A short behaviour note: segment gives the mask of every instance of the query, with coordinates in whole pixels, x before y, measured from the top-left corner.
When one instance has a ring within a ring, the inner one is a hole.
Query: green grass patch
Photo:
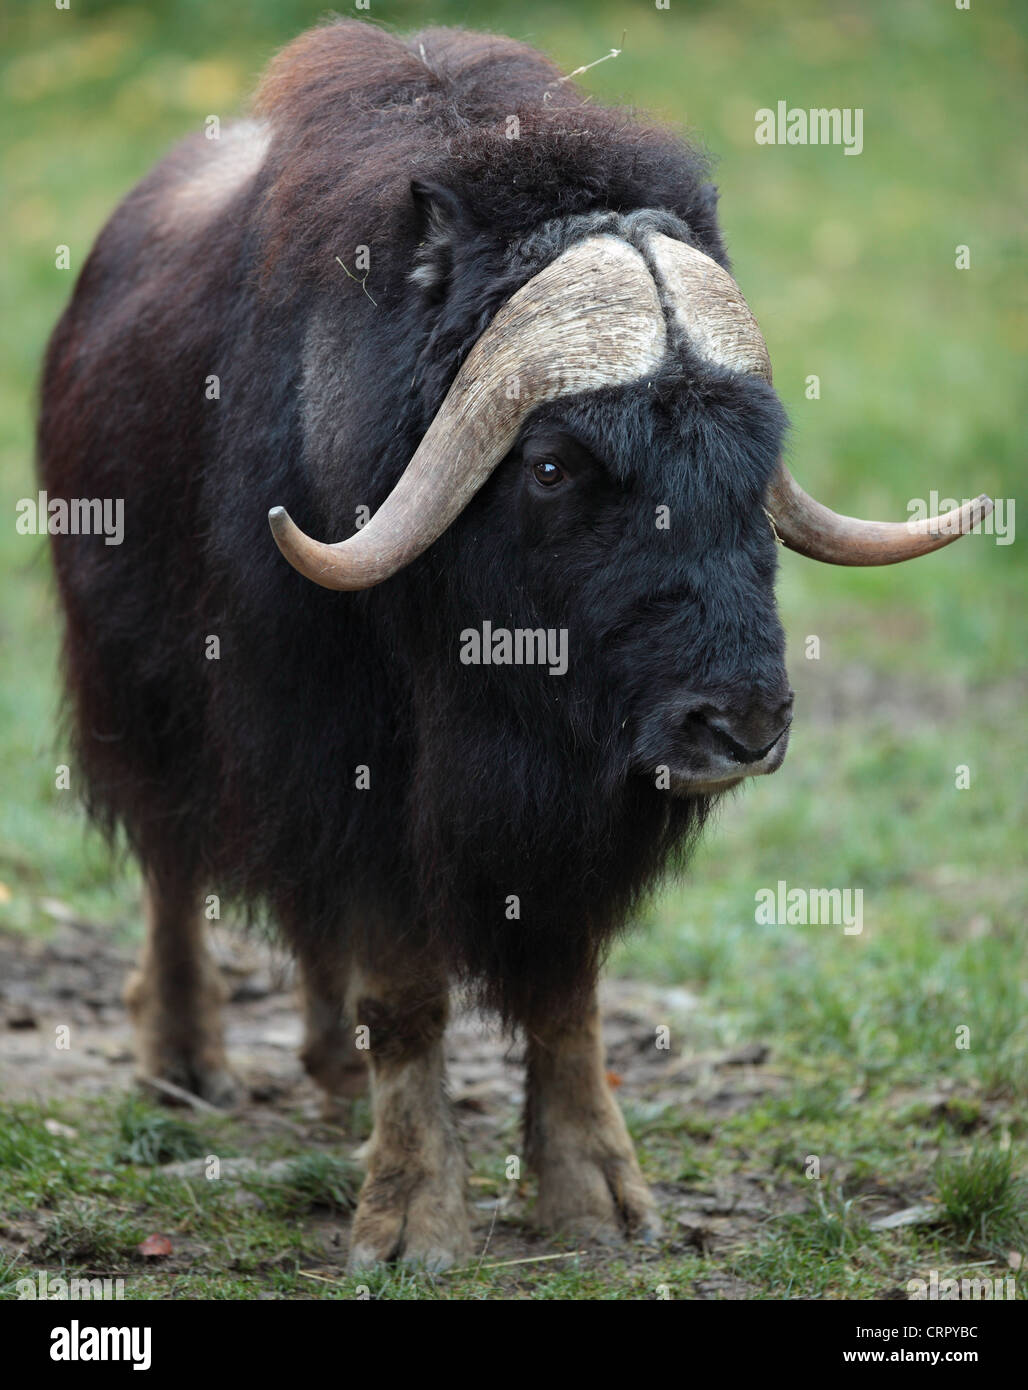
[[[313,1211],[347,1213],[355,1207],[363,1174],[350,1160],[334,1155],[314,1152],[299,1156],[289,1164],[285,1172],[272,1178],[252,1177],[244,1180],[245,1187],[259,1196],[269,1210],[281,1216],[301,1215]]]
[[[107,1205],[93,1200],[67,1204],[47,1221],[44,1232],[31,1253],[41,1262],[56,1261],[61,1267],[72,1266],[86,1270],[111,1267],[125,1261],[143,1236],[141,1228],[133,1221],[113,1214]]]
[[[951,1232],[961,1247],[1005,1254],[1012,1249],[1021,1251],[1028,1242],[1028,1184],[1016,1165],[1014,1149],[976,1146],[969,1156],[947,1158],[940,1161],[936,1174],[937,1192]]]
[[[207,1152],[208,1147],[193,1126],[133,1095],[129,1095],[120,1105],[117,1116],[117,1136],[113,1156],[114,1162],[119,1163],[155,1166],[201,1156]]]
[[[771,1228],[759,1238],[756,1249],[736,1262],[735,1272],[771,1296],[779,1299],[868,1296],[868,1285],[881,1281],[887,1268],[867,1223],[862,1219],[857,1201],[833,1190],[827,1183],[817,1182],[807,1211],[784,1216],[768,1224]]]

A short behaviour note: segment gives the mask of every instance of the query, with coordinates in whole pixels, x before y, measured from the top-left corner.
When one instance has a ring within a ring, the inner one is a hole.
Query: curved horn
[[[572,246],[511,296],[475,343],[403,475],[372,519],[352,537],[335,545],[318,542],[305,535],[279,506],[268,514],[276,544],[291,565],[313,582],[335,590],[359,590],[382,582],[425,551],[457,517],[513,445],[527,413],[540,404],[564,395],[633,382],[658,366],[665,354],[666,330],[655,285],[640,254],[626,243],[602,234]]]
[[[950,544],[978,524],[994,507],[985,494],[941,516],[900,523],[866,521],[837,514],[804,492],[781,461],[768,490],[768,511],[780,540],[789,548],[811,558],[833,564],[859,566],[884,565],[915,558]],[[650,239],[650,251],[679,327],[696,353],[722,367],[754,373],[771,382],[770,359],[760,330],[734,279],[709,256],[671,238],[657,234]]]
[[[944,547],[972,529],[993,510],[993,502],[984,494],[940,516],[895,523],[863,520],[835,513],[805,492],[790,474],[783,462],[779,461],[778,469],[768,491],[768,510],[780,539],[791,549],[810,558],[833,564],[852,566],[880,566],[912,559]]]
[[[661,234],[654,234],[649,239],[648,247],[677,325],[697,355],[719,366],[759,375],[771,383],[771,364],[762,333],[734,278],[710,257],[692,247]]]

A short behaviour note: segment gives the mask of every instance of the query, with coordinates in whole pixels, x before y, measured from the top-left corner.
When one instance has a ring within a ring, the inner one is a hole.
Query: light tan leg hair
[[[443,1041],[448,1011],[448,983],[423,970],[405,975],[380,969],[355,971],[350,990],[357,1027],[366,1029],[371,1070],[374,1125],[368,1153],[368,1170],[353,1223],[350,1268],[356,1270],[395,1258],[437,1271],[465,1260],[472,1250],[465,1191],[466,1165],[445,1085]]]
[[[528,1035],[525,1127],[528,1162],[538,1175],[539,1191],[536,1216],[542,1226],[571,1234],[609,1240],[624,1236],[653,1241],[662,1228],[655,1203],[638,1165],[622,1114],[608,1084],[596,993],[581,1012]]]

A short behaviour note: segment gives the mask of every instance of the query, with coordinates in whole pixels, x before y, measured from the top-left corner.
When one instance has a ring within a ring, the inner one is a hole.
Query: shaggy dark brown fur
[[[273,62],[255,105],[272,138],[259,170],[205,217],[197,208],[217,142],[186,141],[128,197],[100,236],[47,352],[39,433],[40,477],[52,495],[125,498],[125,544],[109,548],[93,537],[59,537],[53,551],[67,623],[65,657],[79,771],[100,824],[121,827],[153,871],[271,912],[314,942],[361,929],[360,903],[376,903],[408,943],[442,953],[513,1018],[545,1014],[591,980],[600,954],[638,895],[703,819],[701,801],[672,802],[631,773],[630,735],[677,681],[725,689],[780,680],[780,639],[771,596],[774,549],[758,503],[781,441],[781,411],[767,387],[714,371],[672,369],[643,389],[573,401],[559,411],[640,505],[602,555],[572,530],[552,580],[513,533],[506,464],[436,547],[382,588],[353,596],[319,591],[287,568],[268,538],[267,507],[282,502],[310,533],[338,538],[352,532],[357,505],[377,506],[401,473],[468,348],[505,297],[601,214],[650,209],[723,263],[704,160],[667,133],[587,104],[541,55],[508,40],[437,29],[405,41],[365,24],[341,21],[304,35]],[[467,669],[456,660],[459,631],[486,618],[515,625],[569,626],[578,654],[561,686],[538,669]],[[668,503],[696,527],[690,550],[651,536],[652,503]],[[361,245],[371,248],[366,293],[342,272]],[[504,916],[509,894],[522,900],[519,925]],[[205,659],[207,634],[219,636],[220,660]],[[357,766],[371,768],[370,790],[355,789]],[[204,398],[208,375],[220,377],[220,400]],[[652,601],[675,592],[677,611]]]

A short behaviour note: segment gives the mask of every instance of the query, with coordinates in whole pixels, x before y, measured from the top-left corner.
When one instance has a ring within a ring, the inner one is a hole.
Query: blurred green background
[[[717,157],[722,217],[737,276],[762,325],[793,426],[791,467],[807,487],[840,512],[903,520],[910,498],[988,494],[1021,502],[1024,394],[1025,7],[1001,1],[963,11],[941,0],[673,2],[666,12],[643,0],[373,2],[370,18],[404,30],[442,22],[499,30],[544,48],[568,72],[620,46],[624,51],[580,79],[597,100],[629,102],[697,135]],[[903,1083],[945,1076],[982,1095],[1011,1096],[1025,1087],[1024,961],[1025,547],[980,535],[908,566],[850,572],[783,555],[780,595],[798,701],[791,752],[782,772],[729,805],[694,862],[688,882],[667,891],[617,958],[616,969],[687,987],[701,1001],[691,1018],[695,1046],[771,1034],[802,1084],[871,1079],[885,1098]],[[15,535],[15,500],[33,494],[32,419],[37,368],[46,338],[97,231],[119,199],[177,137],[240,110],[271,53],[323,13],[303,0],[191,0],[143,5],[74,0],[68,13],[42,3],[8,18],[3,71],[6,255],[0,260],[7,353],[0,398],[0,527],[2,678],[0,697],[0,921],[28,931],[46,926],[40,900],[58,897],[83,915],[136,933],[139,891],[132,871],[116,874],[67,796],[54,790],[57,619],[43,542]],[[753,893],[784,878],[790,885],[863,887],[865,931],[756,926]],[[792,107],[862,107],[864,152],[851,158],[838,147],[757,146],[754,113],[783,99]],[[953,1029],[971,1025],[972,1050],[954,1052]],[[72,274],[54,269],[55,246],[71,246]],[[884,1147],[902,1165],[907,1141],[898,1132]],[[971,269],[955,269],[957,245],[970,247]],[[804,656],[807,636],[820,637],[820,659]],[[970,788],[956,790],[957,765],[969,766]],[[820,377],[820,400],[806,398],[805,380]]]

